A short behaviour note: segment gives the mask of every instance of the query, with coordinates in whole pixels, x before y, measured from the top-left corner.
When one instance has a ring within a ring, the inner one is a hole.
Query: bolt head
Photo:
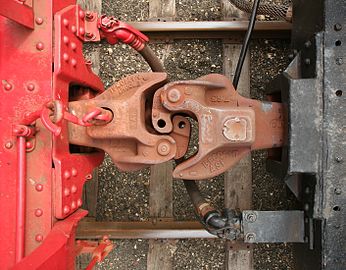
[[[63,58],[65,62],[67,62],[69,58],[69,55],[67,53],[63,53]]]
[[[77,173],[77,169],[73,168],[72,167],[71,173],[72,171],[72,176],[76,177],[78,172]]]
[[[32,83],[28,83],[27,86],[27,90],[31,91],[35,90],[35,85]]]
[[[4,88],[6,91],[10,91],[12,89],[12,85],[10,83],[6,83],[4,84]]]
[[[38,16],[35,20],[36,24],[38,25],[42,25],[43,21],[43,18],[39,17]]]
[[[64,191],[64,196],[67,197],[70,195],[70,190],[67,188],[65,188]]]
[[[336,31],[340,31],[342,29],[342,25],[339,23],[338,23],[334,25],[334,30]]]
[[[252,223],[256,221],[257,219],[257,215],[254,213],[248,213],[245,217],[247,221]]]
[[[82,27],[80,27],[79,30],[80,34],[83,35],[85,34],[85,29]]]
[[[77,205],[75,201],[72,201],[71,205],[71,209],[73,209],[73,210],[77,208]]]
[[[158,146],[157,150],[159,154],[163,156],[167,156],[170,152],[171,148],[170,150],[170,146],[169,143],[165,142],[161,142]]]
[[[72,59],[71,61],[71,65],[74,67],[76,67],[77,63],[77,60],[76,59]]]
[[[66,205],[65,207],[64,205],[63,212],[64,214],[68,214],[70,211],[70,207]]]
[[[43,236],[41,234],[37,234],[35,237],[35,240],[38,242],[42,242],[43,240]]]
[[[71,45],[70,45],[72,50],[75,51],[77,47],[76,43],[72,42],[71,41]]]
[[[77,191],[77,187],[74,185],[72,185],[71,190],[72,193],[76,193]]]
[[[27,141],[29,142],[26,142],[26,147],[27,149],[31,149],[33,147],[33,143],[31,141]]]
[[[43,210],[39,208],[35,210],[35,216],[38,217],[42,216],[43,214]]]
[[[35,187],[36,191],[41,192],[43,189],[43,185],[41,184],[36,184]]]
[[[10,141],[8,142],[6,142],[5,147],[5,148],[10,149],[13,147],[13,143]]]
[[[304,61],[304,62],[306,65],[310,65],[311,64],[311,60],[308,58],[307,57]]]
[[[65,179],[69,179],[71,176],[70,172],[67,170],[64,172],[64,177]]]
[[[67,27],[69,24],[69,23],[68,19],[64,18],[66,19],[63,19],[63,25]]]
[[[167,97],[170,102],[174,103],[178,102],[181,98],[181,94],[179,90],[174,88],[172,89],[170,89],[167,94]]]
[[[339,156],[337,156],[336,158],[335,156],[335,161],[339,163],[341,163],[343,160],[343,158]]]
[[[253,233],[249,233],[247,235],[246,233],[245,239],[248,240],[246,241],[251,243],[255,241],[256,237],[257,236]]]
[[[38,42],[36,45],[36,49],[40,51],[42,51],[44,48],[44,44],[42,42]]]
[[[335,188],[334,193],[337,195],[341,195],[342,192],[340,188]]]

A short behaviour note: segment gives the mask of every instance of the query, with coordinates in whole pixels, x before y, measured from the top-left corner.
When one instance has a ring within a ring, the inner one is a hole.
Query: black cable
[[[257,11],[259,6],[260,0],[255,0],[252,10],[252,11],[248,27],[243,44],[239,58],[233,80],[233,85],[235,89],[237,89],[242,69],[247,51],[248,51],[249,43],[253,30],[255,24]]]

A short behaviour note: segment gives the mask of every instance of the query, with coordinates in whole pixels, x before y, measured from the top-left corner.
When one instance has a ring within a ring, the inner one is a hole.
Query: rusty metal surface
[[[210,178],[224,172],[241,159],[244,155],[252,150],[279,147],[283,144],[284,128],[284,121],[281,103],[269,102],[263,102],[242,97],[236,92],[231,83],[225,76],[215,74],[211,74],[192,81],[186,81],[174,82],[166,85],[161,93],[161,102],[166,109],[174,113],[184,113],[196,118],[199,124],[199,148],[196,155],[178,165],[173,172],[174,178],[192,179],[196,180]],[[166,114],[164,121],[169,122],[169,114]]]
[[[85,219],[79,223],[76,239],[96,239],[103,235],[107,235],[111,239],[135,239],[139,238],[144,239],[175,239],[198,238],[216,238],[206,231],[199,222],[193,221],[173,221],[157,220],[156,223],[148,221],[138,222],[98,222],[94,220]]]

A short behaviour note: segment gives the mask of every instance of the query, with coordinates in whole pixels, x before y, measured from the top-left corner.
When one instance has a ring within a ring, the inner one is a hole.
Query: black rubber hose
[[[196,182],[191,180],[184,180],[184,184],[193,205],[201,220],[207,225],[216,229],[224,228],[226,225],[226,219],[219,214],[204,198],[201,193],[198,187]]]
[[[165,70],[160,60],[147,44],[146,44],[142,50],[140,51],[138,51],[151,68],[153,72],[164,72]]]
[[[233,85],[235,89],[237,89],[238,84],[245,58],[246,54],[248,50],[249,44],[253,30],[255,24],[257,11],[259,6],[260,0],[255,0],[250,18],[249,24],[245,37],[238,62],[233,80]]]

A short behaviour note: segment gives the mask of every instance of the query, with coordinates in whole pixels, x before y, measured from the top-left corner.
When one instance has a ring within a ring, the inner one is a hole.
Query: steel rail
[[[169,36],[176,39],[187,38],[228,38],[230,33],[243,35],[247,30],[249,21],[200,21],[196,22],[192,21],[171,21],[167,22],[157,21],[150,21],[146,22],[128,22],[135,28],[151,37],[161,37],[163,38]],[[254,29],[254,37],[264,37],[271,36],[280,38],[289,37],[292,28],[292,24],[284,21],[261,21],[256,23]]]
[[[114,222],[98,222],[94,220],[87,219],[80,222],[77,229],[76,239],[99,239],[106,235],[111,239],[176,239],[199,238],[215,238],[215,236],[208,233],[199,222],[193,221],[158,221],[154,223],[150,221]]]

